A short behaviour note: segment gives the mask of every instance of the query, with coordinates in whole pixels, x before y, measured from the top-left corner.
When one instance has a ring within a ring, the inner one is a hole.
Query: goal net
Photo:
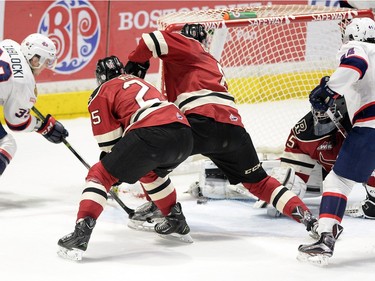
[[[275,5],[232,9],[188,11],[168,14],[159,18],[158,23],[159,29],[174,32],[179,32],[185,23],[200,23],[210,32],[207,47],[211,54],[222,64],[230,91],[235,97],[246,128],[249,132],[256,148],[261,157],[266,153],[277,154],[281,153],[291,128],[300,119],[310,110],[310,104],[308,98],[310,91],[319,84],[320,78],[326,75],[330,75],[337,66],[336,54],[341,45],[342,30],[346,22],[355,17],[373,17],[371,10],[356,10],[344,8],[336,8],[320,6],[296,5]]]

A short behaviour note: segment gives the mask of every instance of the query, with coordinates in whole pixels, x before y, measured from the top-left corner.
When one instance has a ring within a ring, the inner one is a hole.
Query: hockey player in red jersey
[[[170,33],[163,31],[155,31],[149,34],[143,34],[138,46],[128,57],[129,61],[125,67],[126,73],[143,74],[151,57],[160,58],[163,62],[163,76],[165,84],[165,92],[169,100],[177,105],[187,117],[192,128],[194,139],[194,146],[192,154],[201,154],[211,159],[227,176],[231,184],[242,183],[251,193],[267,202],[271,202],[279,211],[305,225],[309,232],[316,220],[303,202],[294,194],[272,177],[268,176],[261,165],[249,134],[245,130],[233,96],[228,91],[227,84],[221,67],[214,57],[205,50],[203,44],[207,36],[205,29],[201,24],[186,24],[180,33]],[[152,202],[148,202],[141,210],[139,218],[144,218],[148,210],[154,211]]]
[[[168,102],[162,94],[154,87],[142,79],[129,74],[123,74],[123,66],[116,56],[111,56],[98,61],[97,65],[96,74],[99,86],[95,89],[90,98],[88,107],[90,114],[93,133],[102,152],[100,161],[91,167],[86,178],[86,184],[82,194],[74,232],[65,236],[57,242],[60,247],[59,254],[65,258],[76,259],[82,259],[82,251],[85,251],[93,228],[106,203],[107,194],[114,183],[119,182],[134,183],[139,180],[147,194],[161,211],[165,219],[155,225],[155,231],[165,237],[169,235],[184,242],[192,242],[189,227],[182,212],[180,203],[176,202],[176,192],[168,174],[191,154],[193,143],[192,133],[187,119],[173,103]]]

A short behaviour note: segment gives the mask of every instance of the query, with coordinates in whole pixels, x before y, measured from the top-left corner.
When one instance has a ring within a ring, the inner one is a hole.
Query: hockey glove
[[[149,61],[147,61],[144,63],[143,64],[135,62],[129,61],[128,61],[124,68],[125,73],[133,75],[143,79],[145,76],[150,65]]]
[[[326,85],[329,80],[330,76],[326,76],[321,79],[320,84],[312,90],[309,96],[309,100],[313,108],[317,111],[321,112],[325,112],[329,109],[328,108],[332,106],[334,101],[339,95],[328,87],[328,85]]]
[[[39,133],[44,136],[47,140],[53,143],[61,143],[69,134],[68,132],[61,123],[57,121],[49,114],[48,114],[45,119],[41,126],[37,131]]]

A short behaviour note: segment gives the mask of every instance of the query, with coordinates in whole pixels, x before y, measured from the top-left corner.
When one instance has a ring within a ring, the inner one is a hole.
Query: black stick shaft
[[[118,196],[111,188],[109,192],[109,193],[125,212],[129,215],[130,215],[134,214],[134,210],[126,206]],[[64,137],[63,142],[68,149],[72,152],[87,169],[90,169],[91,167],[76,151]],[[32,110],[43,122],[45,119],[44,115],[39,111],[39,110],[34,107],[32,107]]]

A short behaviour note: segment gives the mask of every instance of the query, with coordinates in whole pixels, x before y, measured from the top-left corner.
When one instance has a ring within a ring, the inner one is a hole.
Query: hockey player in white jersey
[[[62,124],[57,121],[49,114],[43,122],[29,113],[36,101],[37,96],[35,77],[39,75],[44,69],[48,68],[52,70],[55,66],[57,60],[56,55],[56,48],[53,42],[47,37],[41,34],[36,33],[28,36],[24,39],[21,45],[10,39],[6,39],[0,42],[0,104],[3,108],[5,122],[10,130],[15,131],[30,132],[35,131],[41,134],[48,140],[54,143],[60,143],[69,134]],[[17,149],[15,139],[9,134],[6,131],[0,122],[0,175],[2,175],[7,166],[14,156]]]
[[[366,182],[375,168],[375,47],[375,22],[369,18],[354,18],[346,28],[344,35],[344,43],[338,53],[339,66],[330,77],[323,77],[319,85],[310,94],[309,98],[312,105],[317,111],[326,112],[338,96],[345,96],[349,117],[353,126],[346,138],[339,152],[338,157],[332,169],[323,182],[323,191],[317,230],[320,237],[318,242],[306,245],[300,245],[298,260],[307,261],[324,265],[333,254],[339,224],[342,220],[347,202],[347,198],[355,184]]]

